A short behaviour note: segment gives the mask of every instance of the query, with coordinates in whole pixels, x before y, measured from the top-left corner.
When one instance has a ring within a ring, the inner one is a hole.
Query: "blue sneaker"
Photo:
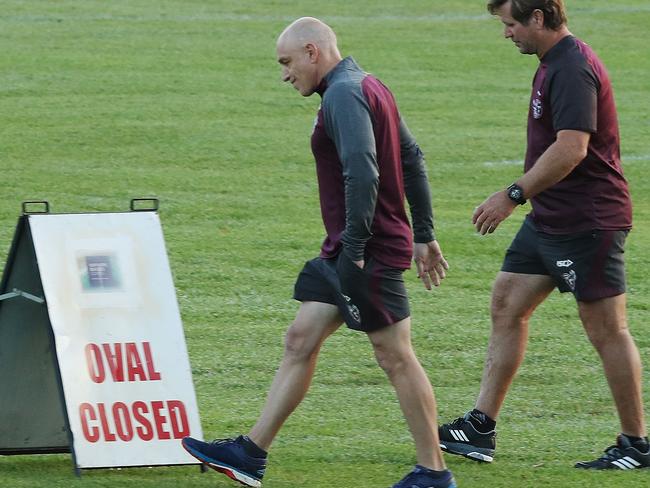
[[[240,436],[235,439],[221,439],[208,443],[188,437],[182,438],[182,446],[193,456],[208,466],[247,486],[258,488],[262,486],[261,482],[265,472],[267,458],[265,453],[245,436]],[[251,456],[251,451],[256,453]]]
[[[441,471],[434,471],[416,464],[414,469],[405,477],[399,482],[392,487],[395,488],[456,488],[457,486],[450,470]]]

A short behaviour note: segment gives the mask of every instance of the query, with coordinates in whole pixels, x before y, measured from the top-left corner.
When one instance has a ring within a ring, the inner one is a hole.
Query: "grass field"
[[[448,421],[474,406],[489,329],[489,292],[504,251],[525,213],[521,209],[492,236],[480,237],[471,228],[471,210],[488,195],[512,182],[522,170],[528,97],[536,58],[522,56],[503,38],[500,24],[485,13],[484,2],[403,0],[307,2],[303,0],[128,0],[103,1],[1,0],[0,127],[0,261],[4,263],[22,200],[47,199],[55,212],[127,210],[130,197],[157,195],[183,318],[205,437],[226,437],[244,431],[254,422],[282,353],[283,333],[298,308],[291,298],[293,282],[304,261],[317,254],[323,234],[318,205],[314,166],[308,142],[319,97],[304,99],[282,83],[275,57],[275,37],[289,21],[306,14],[321,17],[337,31],[341,49],[392,87],[402,113],[426,154],[434,197],[437,234],[452,270],[441,288],[427,294],[411,271],[405,276],[411,294],[416,348],[436,390],[440,417]],[[532,319],[529,352],[500,417],[496,463],[486,466],[455,457],[446,457],[461,487],[650,487],[650,473],[584,473],[572,469],[573,461],[595,457],[612,442],[619,426],[600,365],[580,327],[573,298],[555,293]],[[273,447],[265,488],[374,488],[390,486],[411,468],[415,454],[393,392],[375,362],[366,338],[343,329],[326,342],[310,394],[288,422]],[[650,162],[649,7],[647,0],[567,0],[571,30],[593,46],[609,68],[618,104],[625,169],[634,196],[635,228],[628,240],[629,319],[647,369],[644,376],[646,406],[650,404],[650,279],[650,181],[647,177]],[[235,487],[223,476],[188,467],[89,471],[74,480],[69,455],[0,457],[0,487]]]

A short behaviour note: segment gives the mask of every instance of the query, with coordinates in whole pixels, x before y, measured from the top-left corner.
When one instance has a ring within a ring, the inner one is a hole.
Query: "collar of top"
[[[548,50],[540,61],[546,62],[546,63],[553,60],[571,44],[574,38],[574,35],[568,35],[564,37]]]
[[[315,91],[322,97],[327,88],[331,83],[332,80],[340,73],[347,70],[357,71],[361,69],[352,56],[348,56],[343,59],[331,70],[327,73],[320,83]]]

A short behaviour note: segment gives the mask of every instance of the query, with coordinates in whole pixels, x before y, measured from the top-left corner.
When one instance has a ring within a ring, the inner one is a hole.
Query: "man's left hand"
[[[434,240],[427,243],[414,243],[414,260],[416,264],[417,272],[418,276],[422,281],[427,290],[431,290],[431,285],[439,286],[442,279],[444,279],[449,266],[443,255],[438,242]]]

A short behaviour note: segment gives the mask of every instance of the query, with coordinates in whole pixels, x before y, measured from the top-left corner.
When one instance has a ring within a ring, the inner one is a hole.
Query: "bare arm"
[[[516,182],[524,191],[524,198],[531,198],[565,178],[586,156],[590,137],[590,133],[576,130],[562,130],[558,132],[556,141],[542,154],[533,167]],[[480,234],[492,233],[502,221],[511,215],[517,204],[508,198],[507,193],[503,190],[493,194],[477,207],[473,215],[473,223]]]
[[[573,130],[563,130],[558,132],[556,142],[549,147],[542,155],[533,167],[516,182],[520,186],[524,189],[524,197],[528,199],[534,196],[565,178],[587,155],[587,150],[590,138],[590,133]]]

